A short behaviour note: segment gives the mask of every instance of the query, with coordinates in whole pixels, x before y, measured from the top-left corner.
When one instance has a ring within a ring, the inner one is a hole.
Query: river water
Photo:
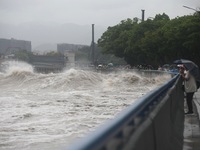
[[[47,74],[35,73],[32,66],[23,62],[11,61],[5,63],[3,70],[0,73],[0,110],[1,114],[0,121],[0,149],[3,150],[58,150],[66,148],[68,145],[76,139],[82,137],[110,119],[114,118],[119,112],[135,102],[137,100],[145,94],[169,80],[170,76],[162,75],[149,78],[140,75],[133,71],[121,71],[105,74],[92,71],[77,69],[70,69],[66,70],[61,73],[53,73]]]

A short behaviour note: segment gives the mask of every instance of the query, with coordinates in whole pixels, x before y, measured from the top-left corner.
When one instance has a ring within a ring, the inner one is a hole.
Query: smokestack
[[[142,21],[144,21],[145,10],[141,10],[142,12]]]
[[[95,45],[94,40],[94,24],[92,24],[92,62],[94,65],[95,61],[95,57],[94,59],[95,54],[94,53],[95,46],[94,43]]]

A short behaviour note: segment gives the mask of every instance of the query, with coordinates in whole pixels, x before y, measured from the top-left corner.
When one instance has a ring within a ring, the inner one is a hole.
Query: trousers
[[[190,92],[192,93],[186,93],[186,99],[188,108],[188,112],[193,112],[193,107],[192,103],[194,92]]]

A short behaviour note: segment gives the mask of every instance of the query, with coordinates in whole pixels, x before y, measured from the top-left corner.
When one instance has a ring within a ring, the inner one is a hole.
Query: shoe
[[[189,111],[185,113],[185,115],[189,114],[193,114],[193,111]]]

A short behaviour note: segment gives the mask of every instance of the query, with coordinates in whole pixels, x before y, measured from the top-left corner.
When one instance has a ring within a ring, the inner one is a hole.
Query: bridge
[[[200,92],[197,92],[194,99],[196,107],[194,115],[184,115],[184,93],[182,89],[182,80],[180,76],[176,75],[162,86],[145,95],[145,96],[141,98],[135,103],[124,110],[115,118],[107,122],[83,138],[79,139],[69,146],[66,150],[200,150],[200,132],[199,125],[200,103]]]
[[[63,70],[63,69],[66,65],[67,60],[66,57],[62,56],[53,56],[37,55],[32,55],[30,58],[30,62],[33,66],[35,70],[35,71],[40,72],[46,73],[53,72],[59,72]]]

